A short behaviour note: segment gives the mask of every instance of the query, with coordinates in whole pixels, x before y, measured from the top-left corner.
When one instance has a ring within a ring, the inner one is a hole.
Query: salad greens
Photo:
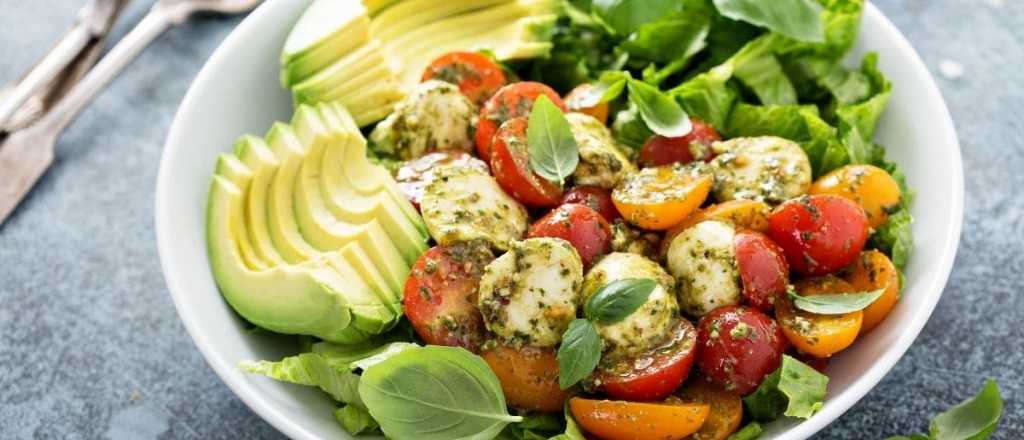
[[[728,437],[727,440],[752,440],[758,438],[764,430],[758,422],[750,422]]]
[[[998,386],[994,380],[989,379],[977,395],[934,417],[930,423],[928,435],[920,434],[913,434],[909,436],[895,436],[886,440],[983,440],[988,438],[994,431],[998,425],[1003,411],[1003,402]]]
[[[849,313],[865,309],[881,296],[890,287],[887,285],[879,289],[867,292],[826,294],[810,296],[802,296],[796,293],[792,286],[787,287],[787,294],[797,309],[819,314],[832,315]]]
[[[757,422],[768,422],[784,415],[789,417],[808,418],[822,408],[829,378],[809,366],[788,355],[783,355],[782,365],[765,379],[755,392],[743,398],[744,405],[749,415]]]
[[[568,122],[561,110],[545,95],[541,95],[535,102],[529,117],[527,132],[527,141],[531,168],[539,175],[554,182],[563,183],[575,170],[579,162],[579,149]]]

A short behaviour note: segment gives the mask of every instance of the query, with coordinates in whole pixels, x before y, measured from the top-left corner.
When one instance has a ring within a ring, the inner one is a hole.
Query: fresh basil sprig
[[[655,281],[648,279],[621,279],[607,284],[592,295],[584,306],[585,319],[576,319],[572,321],[563,336],[562,342],[557,354],[559,365],[559,384],[562,389],[567,389],[590,375],[597,366],[601,355],[601,341],[594,322],[606,325],[618,323],[633,313],[644,304],[657,285]]]
[[[838,315],[862,310],[870,305],[882,295],[888,287],[888,285],[873,291],[851,293],[824,294],[809,296],[802,296],[796,293],[794,289],[788,288],[787,293],[796,308],[813,313],[829,315]]]
[[[571,130],[568,122],[561,110],[545,95],[541,95],[534,103],[529,118],[527,129],[527,141],[531,168],[540,176],[551,181],[564,184],[565,179],[574,172],[579,162],[579,149]]]
[[[636,105],[644,122],[655,133],[667,137],[679,137],[684,136],[692,131],[692,125],[688,115],[677,101],[654,86],[635,79],[628,79],[627,84],[630,102]]]
[[[815,0],[714,0],[714,5],[723,16],[757,25],[799,41],[818,43],[825,41],[824,28],[822,17],[822,6]]]
[[[606,285],[589,298],[584,308],[585,316],[592,321],[606,325],[613,324],[621,321],[630,315],[646,302],[649,296],[657,286],[656,281],[649,279],[623,279],[614,281]]]
[[[930,423],[928,435],[918,434],[890,437],[886,440],[983,440],[988,438],[996,429],[1002,416],[1004,404],[997,383],[989,378],[977,395],[934,417]]]

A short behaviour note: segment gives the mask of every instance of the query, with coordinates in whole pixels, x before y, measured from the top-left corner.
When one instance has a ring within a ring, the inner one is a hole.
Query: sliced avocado
[[[308,334],[333,342],[352,343],[364,340],[372,333],[381,331],[394,323],[398,317],[377,298],[357,276],[341,273],[321,260],[310,261],[299,266],[283,266],[261,271],[254,271],[247,268],[238,250],[239,234],[244,231],[244,192],[222,176],[214,176],[209,195],[207,214],[207,240],[212,270],[223,295],[236,311],[252,323],[276,332],[292,334]]]
[[[378,15],[389,8],[400,2],[402,0],[362,0],[362,3],[367,10],[368,14],[372,17]]]
[[[398,4],[374,17],[370,30],[374,37],[384,40],[390,39],[410,29],[414,29],[422,25],[460,14],[503,4],[515,2],[512,0],[408,0]]]
[[[215,175],[220,175],[231,182],[238,187],[241,191],[245,192],[249,189],[253,174],[237,157],[231,154],[219,154],[215,170]],[[269,266],[257,253],[247,231],[247,225],[243,222],[244,230],[240,230],[238,239],[239,247],[243,260],[246,262],[248,268],[256,270],[261,270],[265,269]]]
[[[348,102],[354,102],[361,96],[365,96],[371,93],[375,89],[384,89],[399,90],[400,88],[397,83],[393,78],[395,74],[393,70],[388,63],[382,60],[382,63],[364,69],[358,74],[347,79],[344,83],[340,84],[324,93],[319,99],[323,102],[341,100],[348,100]]]
[[[276,173],[279,163],[273,153],[262,139],[251,136],[244,136],[235,143],[236,156],[253,172],[253,178],[245,195],[246,199],[245,204],[246,219],[249,236],[256,254],[270,266],[281,265],[287,263],[272,242],[268,220],[268,197],[270,186]]]
[[[528,9],[517,3],[508,3],[497,6],[451,17],[433,22],[411,29],[383,42],[384,49],[390,55],[401,59],[401,54],[414,54],[437,43],[470,35],[478,34],[498,27],[524,16],[528,15]]]
[[[308,170],[309,174],[318,174],[321,194],[326,200],[325,205],[338,220],[359,225],[377,221],[407,263],[411,265],[426,248],[427,237],[422,219],[404,198],[398,198],[387,192],[379,189],[373,193],[365,194],[352,191],[347,177],[343,175],[346,164],[342,162],[351,137],[362,136],[356,131],[353,135],[334,118],[329,119],[321,116],[324,112],[304,106],[296,114],[295,128],[304,144],[316,146],[316,141],[307,139],[317,135],[308,132],[313,130],[302,127],[315,125],[299,121],[299,114],[316,114],[317,123],[324,122],[323,127],[333,135],[324,145],[320,160],[321,166],[319,170]],[[364,158],[358,162],[365,162],[362,166],[370,167],[374,166]],[[308,175],[304,164],[303,175]],[[390,175],[379,177],[390,179]],[[312,156],[312,147],[309,154]]]
[[[344,259],[346,263],[350,265],[366,284],[371,287],[378,296],[379,300],[389,308],[399,319],[402,315],[402,289],[396,290],[389,288],[387,281],[376,268],[370,257],[361,246],[352,246],[347,246],[339,253]]]
[[[337,60],[364,45],[370,40],[369,27],[370,22],[368,16],[362,15],[353,20],[343,31],[313,48],[309,49],[302,55],[295,57],[284,63],[281,75],[281,84],[287,88],[308,78],[332,64]]]
[[[343,84],[364,70],[370,69],[376,66],[388,66],[387,61],[381,51],[379,43],[374,40],[347,54],[313,75],[292,87],[292,91],[296,96],[296,101],[305,102],[316,99]]]
[[[359,26],[368,25],[368,21],[362,24],[360,19],[367,20],[367,10],[357,2],[330,0],[314,0],[298,20],[287,38],[281,56],[281,63],[286,64],[303,57],[335,42],[334,40],[347,40],[351,33],[358,31]]]
[[[280,164],[274,177],[270,190],[268,208],[268,225],[274,245],[287,262],[295,264],[316,258],[320,252],[306,241],[299,230],[294,203],[294,189],[305,153],[290,126],[282,123],[275,123],[267,135],[267,142]]]

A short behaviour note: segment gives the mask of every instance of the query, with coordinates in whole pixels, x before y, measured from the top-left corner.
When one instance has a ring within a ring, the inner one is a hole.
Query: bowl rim
[[[941,297],[951,272],[959,244],[964,214],[964,181],[961,148],[949,109],[933,77],[920,56],[899,29],[872,3],[866,2],[862,21],[870,21],[881,27],[884,32],[900,36],[890,42],[901,52],[911,54],[904,62],[904,68],[910,69],[915,77],[925,78],[927,94],[936,99],[941,108],[936,109],[940,117],[936,124],[941,136],[955,151],[950,159],[953,166],[951,204],[953,209],[951,222],[940,234],[946,244],[937,256],[939,271],[921,291],[935,292],[924,300],[893,344],[872,365],[866,372],[855,380],[841,393],[831,396],[827,405],[811,418],[791,426],[779,435],[779,439],[807,439],[836,420],[875,387],[912,345],[929,319]],[[206,362],[228,388],[254,412],[284,434],[292,438],[318,438],[317,434],[281,413],[270,399],[256,390],[239,376],[230,374],[236,365],[218,360],[214,343],[200,329],[195,316],[187,312],[184,298],[185,282],[174,275],[180,272],[170,250],[174,235],[167,222],[161,220],[170,213],[170,195],[174,187],[169,164],[182,129],[182,116],[200,96],[196,91],[216,73],[212,67],[226,56],[228,48],[236,46],[250,32],[254,31],[259,18],[272,13],[275,1],[267,1],[255,10],[230,33],[204,64],[186,93],[176,112],[161,156],[156,185],[154,217],[158,251],[162,272],[178,316]]]

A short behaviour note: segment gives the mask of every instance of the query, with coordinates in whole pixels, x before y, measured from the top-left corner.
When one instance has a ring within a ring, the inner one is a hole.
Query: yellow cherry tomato
[[[876,250],[869,250],[861,253],[857,259],[845,272],[843,278],[854,287],[855,291],[872,291],[885,288],[884,293],[863,311],[863,322],[860,330],[861,334],[868,332],[880,323],[891,311],[899,300],[900,282],[898,272],[891,260],[883,253]]]
[[[878,228],[887,222],[889,213],[900,205],[901,193],[898,183],[884,170],[875,166],[859,164],[841,167],[819,178],[811,187],[810,194],[830,194],[850,199],[857,203],[865,210],[871,227]]]
[[[585,399],[579,397],[570,399],[570,409],[576,421],[584,430],[600,439],[607,440],[680,440],[698,431],[707,419],[710,409],[708,404],[675,403],[649,403]]]
[[[699,430],[691,436],[691,440],[725,440],[739,428],[743,415],[743,407],[741,397],[727,390],[723,386],[700,377],[686,384],[678,393],[679,398],[685,403],[701,403],[709,405],[710,410],[707,418]]]
[[[786,338],[801,352],[819,358],[826,358],[850,346],[858,336],[863,320],[863,311],[834,315],[817,314],[797,309],[788,297],[780,295],[775,304],[776,316],[779,324]],[[795,285],[798,294],[802,296],[811,296],[823,294],[850,293],[858,291],[849,283],[832,275],[798,281]]]
[[[618,210],[628,222],[641,228],[652,230],[665,230],[677,225],[685,219],[703,204],[711,190],[713,179],[711,175],[694,167],[677,164],[657,167],[645,168],[636,173],[630,175],[614,189],[612,196],[613,202]]]

